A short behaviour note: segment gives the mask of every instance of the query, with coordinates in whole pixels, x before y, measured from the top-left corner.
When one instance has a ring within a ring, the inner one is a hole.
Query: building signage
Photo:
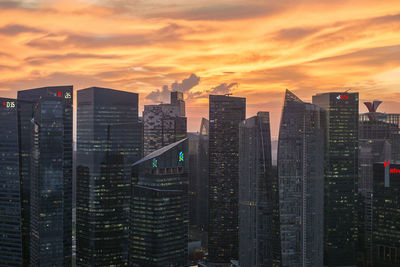
[[[153,158],[152,165],[153,168],[156,168],[158,164],[157,159],[155,158]]]
[[[15,102],[13,101],[4,101],[3,103],[3,107],[4,106],[7,108],[15,108]]]
[[[340,94],[336,97],[338,100],[342,100],[349,99],[349,96],[345,94]]]

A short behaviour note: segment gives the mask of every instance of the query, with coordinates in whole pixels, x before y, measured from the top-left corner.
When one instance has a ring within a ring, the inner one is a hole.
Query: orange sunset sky
[[[50,85],[74,85],[75,91],[92,85],[136,92],[140,94],[140,116],[144,105],[168,101],[168,92],[174,88],[185,92],[189,131],[199,130],[201,117],[208,117],[208,94],[229,93],[247,98],[247,117],[255,115],[257,111],[270,111],[272,123],[272,138],[277,139],[284,91],[287,87],[305,101],[310,101],[313,94],[330,91],[351,90],[360,92],[360,112],[366,112],[362,102],[376,99],[384,101],[379,111],[400,113],[400,0],[336,0],[332,1],[306,0],[299,1],[289,0],[274,1],[270,0],[203,0],[79,0],[61,1],[39,0],[0,0],[0,97],[16,97],[17,90]]]

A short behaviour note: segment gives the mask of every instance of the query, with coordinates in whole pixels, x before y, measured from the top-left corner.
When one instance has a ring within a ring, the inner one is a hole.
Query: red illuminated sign
[[[395,168],[391,168],[393,169],[390,169],[390,173],[400,173],[400,170]]]
[[[57,95],[58,97],[62,97],[62,93],[60,92],[58,92]]]
[[[339,101],[340,98],[342,100],[349,99],[349,96],[347,95],[339,95],[336,97]]]
[[[400,173],[400,170],[395,168],[391,168],[389,172],[392,173]],[[389,167],[390,165],[390,161],[385,161],[384,163],[384,167]]]

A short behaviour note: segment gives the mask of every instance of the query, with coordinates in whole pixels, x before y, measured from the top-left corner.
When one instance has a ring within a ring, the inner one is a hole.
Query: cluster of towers
[[[183,93],[171,91],[171,103],[145,106],[142,117],[138,116],[138,94],[97,87],[77,91],[76,149],[73,140],[73,86],[58,86],[19,91],[17,99],[0,98],[0,266],[186,266],[197,263],[201,266],[284,266],[398,266],[400,262],[400,221],[399,174],[389,170],[400,169],[400,115],[376,112],[380,102],[367,103],[368,113],[360,115],[358,93],[345,92],[316,94],[308,104],[287,89],[285,96],[279,131],[277,166],[272,166],[270,123],[270,112],[260,111],[255,116],[246,119],[246,99],[227,95],[209,95],[209,120],[202,118],[199,133],[188,133]],[[188,260],[193,226],[202,233],[202,257]]]

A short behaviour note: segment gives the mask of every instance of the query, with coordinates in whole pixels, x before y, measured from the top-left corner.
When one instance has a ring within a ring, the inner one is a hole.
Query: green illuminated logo
[[[183,162],[184,160],[184,154],[185,153],[181,152],[179,154],[179,162]]]
[[[158,164],[157,159],[155,158],[153,158],[152,165],[155,169],[156,168]]]

